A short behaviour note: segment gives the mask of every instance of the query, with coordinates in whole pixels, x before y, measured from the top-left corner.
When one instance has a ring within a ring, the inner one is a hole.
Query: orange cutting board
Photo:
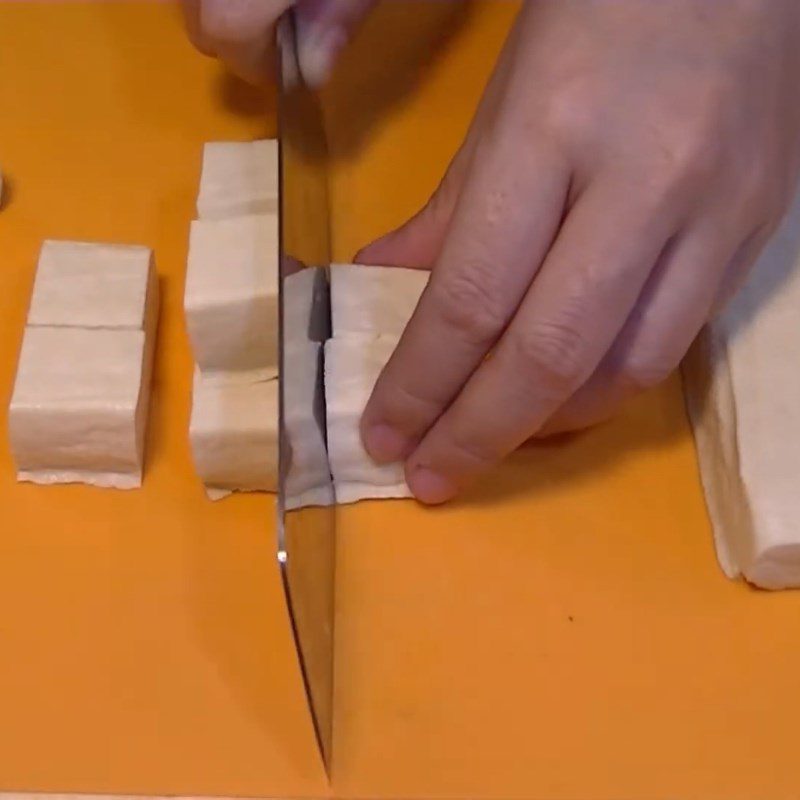
[[[0,447],[0,789],[322,798],[329,794],[316,753],[273,561],[273,503],[268,497],[240,496],[212,505],[193,476],[187,439],[191,361],[181,310],[186,243],[204,140],[274,135],[274,97],[243,90],[185,44],[175,8],[167,3],[119,2],[70,3],[0,2],[0,166],[12,182],[11,198],[0,216],[0,414],[9,397],[39,243],[45,237],[94,238],[154,245],[164,296],[145,488],[132,493],[16,485],[5,435]],[[795,800],[800,794],[795,724],[800,715],[800,594],[764,594],[724,579],[716,566],[678,381],[633,403],[616,421],[579,436],[525,448],[465,500],[445,509],[425,510],[408,501],[364,504],[339,510],[334,796],[342,798],[527,798],[531,800]],[[335,157],[333,190],[336,257],[341,259],[415,210],[435,186],[466,127],[516,6],[495,0],[470,6],[389,0],[362,31],[325,103]]]

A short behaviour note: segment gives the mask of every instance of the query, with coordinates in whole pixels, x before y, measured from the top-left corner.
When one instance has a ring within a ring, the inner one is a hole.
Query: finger
[[[180,4],[188,37],[195,48],[205,55],[212,57],[216,55],[216,51],[203,33],[201,21],[201,0],[181,0]]]
[[[515,140],[496,141],[475,159],[457,204],[446,242],[425,292],[393,355],[379,379],[362,418],[362,433],[366,448],[378,463],[403,459],[446,408],[505,329],[549,247],[561,219],[569,178],[566,162],[546,146],[531,144],[521,150]]]
[[[475,149],[489,120],[497,112],[510,69],[518,37],[515,27],[511,33],[499,57],[464,140],[449,166],[444,178],[425,206],[406,223],[362,249],[355,257],[356,263],[431,269],[441,254],[442,248],[457,201],[470,167]]]
[[[710,220],[696,225],[674,240],[664,253],[615,343],[590,379],[555,413],[538,434],[544,436],[582,428],[607,420],[631,397],[662,382],[675,370],[702,326],[708,318],[727,276],[742,273],[746,261],[752,262],[757,252],[751,238],[737,248],[731,235],[721,234],[720,226]]]
[[[376,0],[301,0],[296,7],[296,16],[298,31],[298,44],[300,65],[304,80],[310,87],[321,87],[329,78],[338,55],[352,36],[356,28]]]
[[[511,324],[491,356],[478,369],[453,404],[428,433],[406,464],[408,485],[419,499],[430,504],[446,501],[530,437],[594,371],[620,331],[677,222],[669,211],[632,194],[627,182],[595,182],[583,194],[566,219],[553,246]]]
[[[274,54],[273,27],[279,16],[292,4],[292,0],[204,0],[200,4],[200,40],[228,65],[233,72],[246,81],[257,84],[267,81],[274,72]]]

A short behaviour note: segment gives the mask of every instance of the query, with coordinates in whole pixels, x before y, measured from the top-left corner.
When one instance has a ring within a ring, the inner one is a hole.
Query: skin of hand
[[[288,7],[296,5],[300,67],[306,82],[312,86],[319,86],[328,78],[337,56],[374,0],[283,0],[180,0],[189,37],[196,48],[206,55],[219,58],[240,78],[254,84],[266,83],[274,76],[274,25]]]
[[[782,217],[792,197],[800,160],[800,6],[796,0],[530,0],[521,10],[467,136],[434,196],[410,222],[364,249],[358,261],[432,268],[431,280],[394,355],[379,378],[362,420],[362,438],[376,462],[405,461],[407,480],[416,497],[427,504],[447,501],[531,437],[583,427],[608,417],[629,395],[659,383],[675,369],[703,324],[736,289]]]

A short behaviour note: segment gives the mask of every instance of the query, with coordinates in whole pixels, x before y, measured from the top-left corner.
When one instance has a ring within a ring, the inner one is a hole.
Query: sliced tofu
[[[405,268],[336,264],[330,268],[332,323],[334,338],[350,335],[383,335],[400,337],[410,319],[426,286],[430,275],[428,271]]]
[[[796,363],[800,338],[800,206],[796,205],[794,212],[754,269],[751,279],[727,310],[700,335],[683,366],[687,404],[695,436],[702,479],[720,563],[729,578],[741,575],[760,588],[775,589],[800,587],[800,505],[797,498],[800,481],[800,372]]]
[[[291,509],[311,505],[330,505],[333,501],[333,488],[324,436],[325,414],[323,378],[322,345],[317,342],[306,341],[287,345],[285,353],[287,364],[283,371],[286,439],[290,455],[289,466],[285,482],[286,508]]]
[[[239,374],[247,382],[274,377],[278,369],[277,331],[278,327],[278,228],[276,214],[262,214],[222,220],[201,220],[192,223],[185,295],[185,313],[196,362],[204,373]]]
[[[210,490],[237,491],[278,491],[278,381],[272,380],[249,383],[236,382],[225,384],[208,380],[198,369],[195,373],[192,411],[190,425],[190,438],[195,466],[199,477]]]
[[[196,210],[200,219],[211,219],[228,218],[244,215],[268,213],[278,213],[278,145],[276,140],[260,140],[251,142],[210,142],[204,146],[202,172]]]
[[[46,240],[41,249],[28,318],[28,325],[142,330],[152,322],[147,315],[156,313],[157,283],[152,251],[142,246],[76,242]]]
[[[326,394],[328,450],[337,503],[350,503],[367,498],[409,497],[411,494],[405,482],[402,464],[378,465],[373,462],[362,445],[359,428],[360,419],[378,376],[391,355],[397,343],[396,337],[347,336],[328,340],[325,345],[325,390]]]
[[[130,489],[141,485],[149,394],[151,348],[146,344],[146,331],[42,327],[28,327],[25,332],[16,382],[9,410],[9,433],[19,480],[47,484],[81,482],[106,487]]]

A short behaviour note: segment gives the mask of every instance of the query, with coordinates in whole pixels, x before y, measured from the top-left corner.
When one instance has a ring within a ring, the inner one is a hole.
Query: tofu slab
[[[335,336],[325,343],[325,389],[326,393],[328,450],[337,503],[351,503],[368,498],[410,497],[411,493],[404,481],[403,464],[376,465],[362,446],[359,428],[360,418],[379,374],[391,355],[397,343],[397,337]]]
[[[701,474],[720,563],[728,577],[744,576],[749,582],[766,589],[800,588],[800,371],[797,361],[800,344],[800,208],[796,208],[754,269],[751,279],[727,310],[701,334],[683,365],[687,405],[695,436]]]
[[[330,267],[332,323],[334,337],[343,337],[349,335],[379,335],[399,337],[408,323],[427,284],[430,275],[428,271],[403,268],[341,264],[335,264]]]
[[[209,380],[197,369],[194,378],[193,404],[190,425],[190,439],[196,471],[213,496],[220,496],[219,491],[277,491],[278,457],[278,381],[272,380],[249,383],[235,382],[224,384]]]
[[[19,480],[45,484],[84,482],[98,486],[128,489],[141,486],[150,378],[149,349],[145,330],[122,330],[40,327],[28,327],[25,331],[16,382],[9,410],[9,434]]]
[[[185,295],[186,318],[196,362],[204,373],[218,373],[223,383],[238,373],[245,383],[275,377],[278,369],[277,330],[278,326],[278,227],[276,214],[262,214],[219,220],[200,220],[192,223]]]
[[[27,322],[29,326],[53,326],[142,330],[148,326],[147,314],[157,306],[157,281],[151,248],[141,246],[47,240],[41,249]]]
[[[209,142],[204,146],[202,171],[197,206],[197,214],[200,219],[219,219],[253,214],[278,213],[278,146],[276,140],[260,140],[251,142]]]

